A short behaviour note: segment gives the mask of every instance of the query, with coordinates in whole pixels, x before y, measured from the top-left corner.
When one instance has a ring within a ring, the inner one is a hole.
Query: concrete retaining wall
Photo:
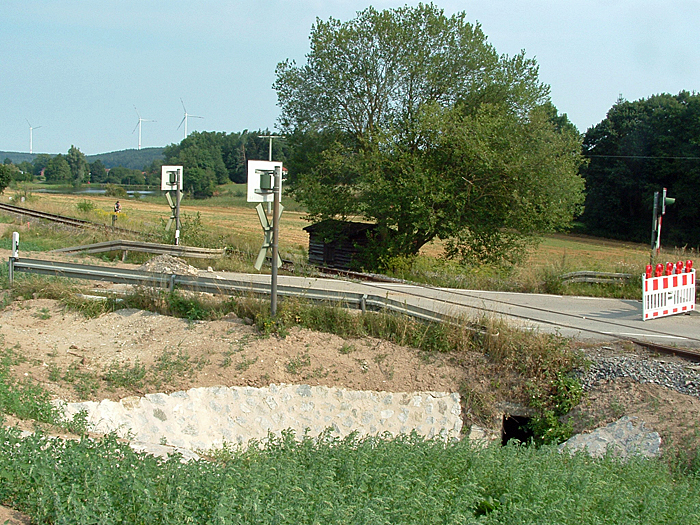
[[[462,428],[460,394],[439,392],[396,393],[351,390],[303,385],[271,385],[265,388],[229,387],[198,388],[169,394],[150,394],[143,397],[129,397],[118,402],[108,401],[64,404],[66,416],[70,417],[82,410],[87,411],[89,424],[95,432],[104,433],[115,432],[121,436],[149,443],[164,443],[193,450],[221,447],[225,443],[245,444],[252,439],[264,440],[270,432],[277,434],[286,429],[293,429],[299,436],[307,430],[312,437],[331,427],[336,435],[345,436],[356,430],[361,436],[388,432],[394,435],[414,431],[423,436],[458,437]]]

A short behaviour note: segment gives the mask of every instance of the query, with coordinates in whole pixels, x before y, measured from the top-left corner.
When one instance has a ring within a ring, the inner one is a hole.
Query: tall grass
[[[290,433],[269,437],[266,443],[240,451],[230,449],[208,461],[181,463],[177,454],[165,460],[134,452],[111,436],[98,440],[63,441],[38,434],[21,440],[16,432],[0,429],[0,502],[28,513],[37,523],[138,523],[161,524],[184,523],[319,524],[380,523],[424,525],[434,523],[555,523],[564,525],[585,523],[652,524],[697,523],[700,518],[700,485],[698,478],[673,473],[662,461],[633,459],[624,463],[611,457],[595,461],[584,455],[560,455],[553,446],[536,449],[516,446],[476,448],[465,441],[454,443],[424,440],[414,435],[390,439],[349,437],[344,439],[329,437],[297,439]]]

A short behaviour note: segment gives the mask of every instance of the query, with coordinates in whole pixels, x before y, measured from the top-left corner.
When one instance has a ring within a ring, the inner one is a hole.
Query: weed
[[[244,353],[241,360],[235,365],[235,369],[239,371],[244,371],[248,370],[250,366],[257,362],[258,358],[256,357],[252,359],[247,359]]]
[[[96,209],[97,207],[94,202],[86,200],[79,201],[76,205],[76,208],[79,212],[86,213],[86,214]]]
[[[356,358],[355,361],[360,365],[360,369],[363,374],[368,372],[369,368],[369,365],[366,360]]]
[[[144,384],[144,380],[147,372],[145,368],[137,358],[133,366],[128,362],[121,365],[115,360],[110,363],[102,372],[102,378],[114,387],[132,389],[142,388]]]
[[[83,400],[95,394],[99,387],[99,382],[95,373],[88,371],[80,370],[80,361],[74,361],[68,368],[63,376],[63,380],[72,384],[76,392]]]
[[[47,307],[43,307],[39,309],[38,309],[37,313],[33,315],[41,320],[47,320],[51,318],[51,314],[49,309]]]
[[[307,367],[311,365],[311,361],[309,353],[305,353],[296,356],[291,359],[286,363],[285,368],[289,374],[299,374],[303,368]]]
[[[538,414],[531,419],[530,426],[533,432],[536,444],[556,444],[567,440],[573,433],[573,426],[570,420],[565,419],[566,415],[580,402],[583,394],[583,389],[578,379],[574,376],[557,373],[555,377],[549,382],[548,391],[543,391],[542,385],[535,385],[531,383],[531,395],[530,406],[538,410]]]
[[[57,382],[61,379],[62,375],[61,369],[54,363],[50,363],[48,367],[48,377],[49,381],[53,382]]]
[[[353,345],[346,342],[345,341],[339,350],[339,354],[345,355],[349,354],[355,351],[356,349]]]
[[[7,348],[0,351],[0,420],[4,414],[14,415],[20,419],[30,419],[36,422],[60,426],[74,432],[82,428],[86,428],[86,424],[81,423],[80,418],[69,421],[65,421],[59,408],[51,402],[51,394],[39,385],[28,379],[21,381],[14,380],[10,374],[11,368],[24,361],[23,357],[17,354],[16,350]]]
[[[321,366],[319,366],[319,367],[313,370],[312,373],[312,377],[315,378],[319,379],[327,377],[329,374],[331,372],[325,369]]]

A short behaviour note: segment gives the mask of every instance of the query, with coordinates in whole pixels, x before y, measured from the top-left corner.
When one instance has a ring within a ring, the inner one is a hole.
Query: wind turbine
[[[188,118],[198,118],[203,119],[204,117],[193,115],[188,114],[183,101],[181,97],[181,102],[184,112],[184,116],[177,129],[181,129],[180,128],[184,122],[184,138],[187,138],[187,124]]]
[[[32,126],[27,119],[25,119],[29,125],[30,133],[29,153],[32,154],[33,152],[33,130],[41,128],[43,126],[32,127]]]
[[[157,122],[154,120],[144,119],[140,117],[140,115],[137,110],[135,105],[134,108],[137,114],[138,118],[138,122],[132,133],[132,134],[136,131],[137,127],[139,131],[138,138],[138,150],[140,150],[142,141],[141,142],[142,134],[142,129],[141,131],[142,122]]]

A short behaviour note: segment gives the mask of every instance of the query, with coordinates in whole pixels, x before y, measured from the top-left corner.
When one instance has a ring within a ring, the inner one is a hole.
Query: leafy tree
[[[101,183],[106,181],[107,177],[107,172],[105,167],[102,161],[98,159],[93,162],[89,164],[90,181],[96,183]]]
[[[193,132],[179,144],[172,144],[164,149],[165,163],[169,164],[182,165],[184,170],[183,185],[186,191],[191,191],[196,184],[189,184],[188,180],[192,169],[197,168],[207,173],[206,179],[213,179],[215,184],[222,184],[228,182],[229,174],[223,160],[222,147],[224,133],[202,132]],[[200,172],[196,172],[199,178]]]
[[[700,199],[700,94],[693,94],[683,91],[677,95],[661,94],[631,102],[621,99],[609,110],[606,119],[586,132],[582,149],[590,161],[581,171],[587,186],[586,207],[581,219],[589,233],[632,241],[650,242],[651,224],[654,192],[667,188],[670,196],[676,197],[675,205],[667,207],[662,240],[680,245],[700,246],[700,207],[696,206]]]
[[[222,150],[224,161],[229,172],[229,177],[233,182],[242,183],[247,182],[247,160],[268,160],[270,156],[269,145],[269,139],[260,137],[274,135],[268,129],[251,132],[245,130],[240,133],[233,133],[225,137],[225,141]],[[286,150],[284,138],[280,137],[272,141],[272,158],[276,161],[286,162]]]
[[[9,164],[0,164],[0,193],[4,192],[4,191],[13,179],[14,175],[19,171],[15,165]]]
[[[39,177],[48,165],[52,158],[52,156],[47,154],[38,154],[34,159],[32,163],[34,168],[33,172],[36,177]]]
[[[107,177],[106,182],[113,184],[130,184],[143,185],[145,182],[145,177],[141,171],[118,166],[109,170]]]
[[[195,167],[185,171],[185,177],[183,181],[183,189],[197,198],[204,198],[212,196],[216,185],[216,179],[211,171],[201,168]]]
[[[51,158],[44,169],[44,173],[47,182],[56,183],[65,183],[72,182],[72,175],[70,167],[66,159],[63,155],[59,154],[52,158]]]
[[[18,181],[33,181],[33,166],[29,161],[24,161],[17,165],[18,170],[13,176],[13,180]]]
[[[84,180],[89,176],[89,166],[84,154],[79,149],[72,145],[68,152],[66,159],[70,168],[72,180],[74,186],[80,186]]]
[[[522,52],[514,57],[498,56],[479,26],[466,22],[464,12],[447,18],[435,5],[421,5],[381,11],[369,7],[349,22],[317,20],[311,32],[311,50],[303,67],[289,61],[278,64],[276,83],[283,131],[289,135],[291,190],[308,208],[313,220],[358,217],[378,223],[379,231],[365,265],[379,266],[391,256],[413,256],[427,243],[437,238],[448,240],[448,255],[468,260],[515,260],[534,234],[566,227],[581,208],[583,185],[577,171],[581,161],[579,132],[548,101],[548,87],[539,81],[537,64]]]

